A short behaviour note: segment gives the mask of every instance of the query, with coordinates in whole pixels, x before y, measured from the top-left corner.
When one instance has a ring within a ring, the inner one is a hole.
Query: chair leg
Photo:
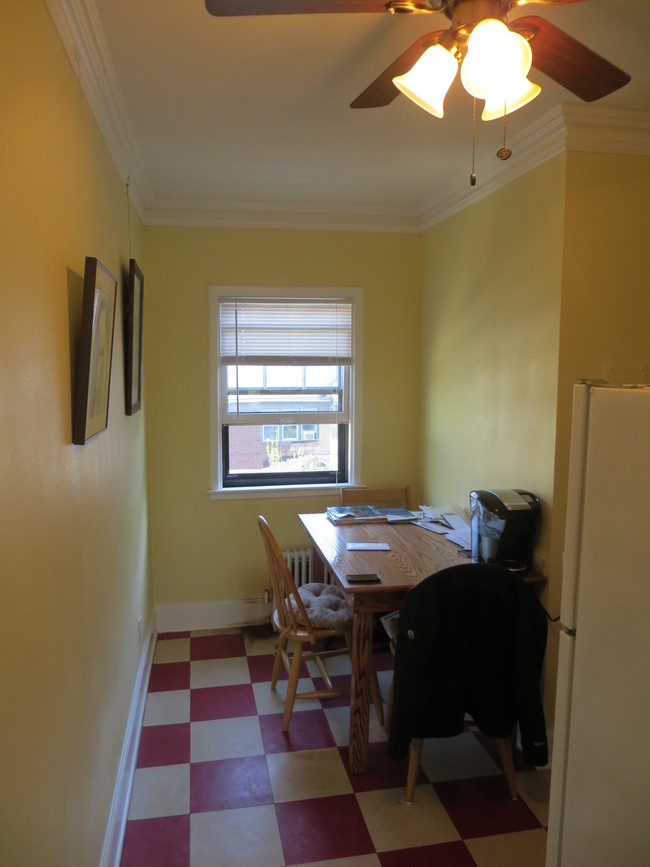
[[[296,642],[293,653],[285,700],[282,732],[287,732],[295,700],[297,689],[302,658],[302,651],[303,647],[301,642]]]
[[[414,737],[411,741],[406,790],[406,802],[410,804],[412,801],[420,763],[423,743],[423,739]]]
[[[506,738],[497,738],[498,747],[503,769],[504,775],[506,779],[510,795],[513,800],[517,800],[518,796],[516,785],[515,773],[511,739],[508,737]]]
[[[275,654],[272,674],[271,689],[275,691],[283,662],[283,655],[286,651],[288,640],[286,635],[280,635],[277,640],[275,650]]]

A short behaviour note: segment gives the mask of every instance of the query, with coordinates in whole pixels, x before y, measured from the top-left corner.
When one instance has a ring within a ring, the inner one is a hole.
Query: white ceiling
[[[534,150],[566,141],[566,117],[558,107],[563,104],[580,123],[623,124],[642,131],[642,152],[650,152],[650,115],[628,116],[627,112],[650,111],[650,0],[587,0],[559,7],[530,5],[511,13],[510,20],[525,14],[541,15],[632,75],[631,84],[589,106],[533,68],[529,77],[542,85],[542,96],[508,118],[508,143],[514,154],[507,163],[495,158],[503,140],[503,122],[477,122],[477,187],[469,188],[472,154],[472,101],[456,79],[445,101],[445,119],[435,119],[401,96],[384,108],[352,110],[348,104],[420,35],[450,26],[445,15],[344,14],[219,18],[209,15],[202,0],[46,0],[79,79],[140,213],[146,222],[248,225],[323,225],[416,230],[455,200],[474,196],[521,173]]]

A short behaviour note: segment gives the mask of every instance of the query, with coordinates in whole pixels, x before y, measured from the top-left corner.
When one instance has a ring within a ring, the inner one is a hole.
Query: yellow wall
[[[541,496],[543,507],[542,532],[539,545],[549,580],[541,598],[551,615],[559,614],[572,384],[580,377],[603,378],[608,363],[630,367],[650,360],[650,283],[644,264],[648,236],[649,158],[571,153],[556,158],[431,230],[423,238],[422,471],[425,498],[435,504],[457,503],[467,509],[469,490],[484,487],[526,487]],[[553,725],[558,625],[549,626],[544,693],[548,722]]]
[[[144,470],[144,411],[129,419],[124,413],[122,304],[117,311],[108,430],[85,446],[71,446],[71,393],[85,256],[95,256],[118,276],[129,261],[125,188],[107,153],[42,1],[4,4],[0,37],[0,188],[3,192],[0,213],[1,314],[0,319],[0,535],[2,608],[0,638],[2,700],[0,704],[0,863],[8,865],[88,867],[99,861],[140,651],[136,618],[150,615],[146,489]],[[141,227],[132,215],[134,255],[139,255]]]
[[[147,368],[148,456],[150,487],[150,515],[156,604],[239,600],[261,596],[268,582],[263,548],[255,520],[257,514],[265,514],[284,548],[308,542],[296,515],[300,512],[317,511],[338,500],[335,491],[325,496],[211,501],[209,496],[208,365],[208,285],[359,286],[364,290],[363,321],[362,481],[367,484],[418,483],[420,260],[420,240],[417,236],[333,232],[147,228],[146,233],[148,297],[145,360]]]
[[[599,379],[606,378],[614,382],[639,381],[632,377],[609,374],[612,364],[620,371],[650,364],[650,279],[646,263],[649,233],[648,202],[650,198],[650,161],[649,157],[582,153],[568,155],[566,209],[560,326],[560,341],[555,468],[554,534],[550,562],[550,575],[559,577],[550,582],[548,590],[549,606],[554,612],[559,611],[568,463],[572,386],[580,378]],[[552,629],[549,650],[554,653],[557,633]]]
[[[533,491],[543,500],[545,529],[539,548],[547,551],[549,507],[552,497],[563,229],[564,159],[559,157],[430,230],[424,239],[422,368],[423,372],[422,417],[422,471],[427,499],[438,506],[453,503],[468,509],[471,489],[519,487]]]

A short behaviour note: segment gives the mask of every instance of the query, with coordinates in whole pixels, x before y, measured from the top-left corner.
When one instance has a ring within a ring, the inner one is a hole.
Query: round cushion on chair
[[[304,605],[313,628],[336,629],[344,629],[352,625],[353,611],[344,594],[338,587],[323,583],[307,583],[297,589]]]

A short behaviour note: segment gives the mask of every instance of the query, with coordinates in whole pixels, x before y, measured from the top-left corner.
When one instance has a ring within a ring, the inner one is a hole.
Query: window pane
[[[339,471],[339,426],[334,424],[304,426],[314,438],[298,440],[298,425],[282,425],[282,439],[268,439],[267,434],[274,429],[277,435],[278,427],[271,425],[240,425],[228,427],[229,473],[243,474],[248,473],[278,473]],[[287,439],[287,433],[295,435],[295,439]]]
[[[228,389],[236,389],[238,384],[240,388],[255,388],[260,389],[264,387],[264,366],[256,366],[230,366],[227,368],[228,384]]]
[[[228,395],[227,400],[227,413],[249,414],[256,413],[283,414],[330,412],[341,412],[343,408],[343,395],[342,391],[343,367],[307,367],[299,366],[293,367],[268,365],[264,367],[252,367],[240,366],[238,379],[236,366],[227,366]]]
[[[266,366],[266,384],[267,388],[297,388],[302,389],[304,382],[304,367],[280,366]]]

